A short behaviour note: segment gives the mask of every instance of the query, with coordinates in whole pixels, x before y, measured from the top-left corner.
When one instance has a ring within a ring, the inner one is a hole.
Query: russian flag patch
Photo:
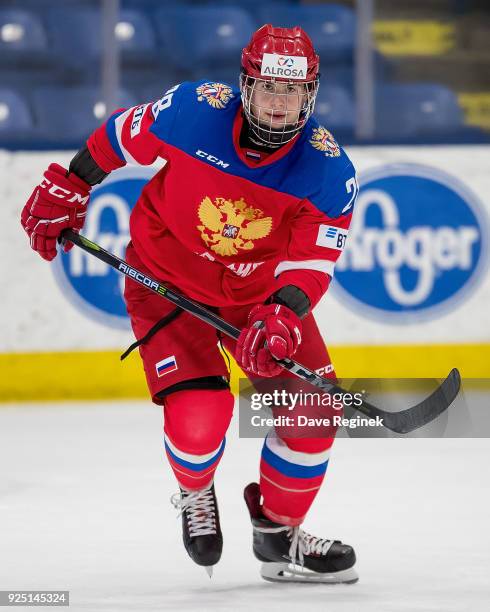
[[[162,360],[155,364],[156,371],[159,378],[165,375],[178,369],[178,368],[175,356],[172,355]]]
[[[257,161],[260,161],[262,156],[260,152],[250,150],[246,150],[245,152],[246,156],[253,159]]]

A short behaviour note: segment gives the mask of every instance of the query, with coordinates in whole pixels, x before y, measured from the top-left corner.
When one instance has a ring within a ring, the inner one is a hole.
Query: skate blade
[[[214,566],[204,566],[204,568],[210,579],[213,575],[213,570]]]
[[[324,573],[314,572],[300,566],[284,563],[278,563],[270,562],[268,563],[263,563],[261,569],[261,576],[264,580],[272,582],[292,582],[332,584],[351,584],[357,582],[359,578],[357,572],[352,568],[330,573]]]

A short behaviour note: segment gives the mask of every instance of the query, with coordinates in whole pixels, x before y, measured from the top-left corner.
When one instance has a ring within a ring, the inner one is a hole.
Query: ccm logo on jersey
[[[347,239],[348,231],[337,227],[322,224],[319,228],[316,244],[318,246],[324,247],[337,250],[343,250]]]
[[[223,168],[227,168],[230,164],[224,162],[216,157],[205,152],[201,150],[196,150],[195,154],[200,157]]]
[[[286,77],[292,79],[306,79],[307,69],[307,58],[302,56],[284,56],[275,54],[265,53],[264,52],[261,67],[261,75],[272,77]]]

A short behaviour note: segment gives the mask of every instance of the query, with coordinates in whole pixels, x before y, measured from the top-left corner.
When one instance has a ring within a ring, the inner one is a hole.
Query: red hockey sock
[[[264,499],[263,512],[270,520],[283,524],[294,526],[302,523],[323,481],[328,464],[333,438],[316,439],[300,438],[289,439],[285,441],[278,437],[268,436],[264,442],[260,466],[260,488]]]
[[[164,414],[165,423],[164,428],[165,448],[169,462],[181,487],[190,490],[202,489],[211,483],[225,447],[225,435],[231,419],[234,401],[233,395],[227,390],[187,390],[173,393],[165,397]]]

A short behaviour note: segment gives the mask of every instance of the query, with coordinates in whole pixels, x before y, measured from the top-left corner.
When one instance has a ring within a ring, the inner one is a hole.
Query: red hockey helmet
[[[319,57],[315,52],[311,40],[304,30],[298,26],[291,28],[277,28],[267,23],[254,33],[248,45],[242,52],[240,88],[245,115],[256,137],[266,144],[277,145],[290,141],[304,126],[313,111],[318,88],[319,74]]]

